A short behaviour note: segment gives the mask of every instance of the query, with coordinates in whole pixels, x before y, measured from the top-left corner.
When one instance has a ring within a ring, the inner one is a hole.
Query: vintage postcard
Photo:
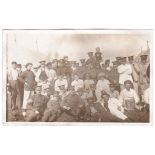
[[[24,125],[71,125],[108,124],[112,123],[119,124],[151,124],[152,120],[152,49],[152,30],[124,30],[102,29],[60,29],[54,30],[50,29],[34,30],[21,30],[7,29],[3,31],[3,120],[4,124],[13,125],[19,124]]]

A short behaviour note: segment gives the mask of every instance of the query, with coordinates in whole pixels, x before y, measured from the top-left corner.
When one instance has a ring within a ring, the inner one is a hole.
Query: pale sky
[[[124,56],[137,55],[141,52],[141,48],[146,51],[147,45],[147,39],[149,42],[149,44],[152,44],[152,31],[148,30],[108,30],[103,30],[101,31],[97,30],[91,31],[85,30],[74,31],[76,30],[65,31],[61,30],[57,31],[49,30],[11,30],[4,33],[5,40],[8,46],[8,64],[12,61],[16,61],[22,64],[32,61],[31,62],[37,64],[39,60],[44,59],[49,61],[55,58],[61,58],[66,55],[68,55],[70,60],[74,60],[82,58],[87,58],[87,52],[94,52],[96,47],[100,47],[103,55],[105,59],[108,58],[112,59],[117,56]]]

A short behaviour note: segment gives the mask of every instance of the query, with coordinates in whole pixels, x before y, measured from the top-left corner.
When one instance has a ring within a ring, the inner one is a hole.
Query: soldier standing
[[[19,104],[17,102],[17,96],[20,92],[19,88],[18,73],[17,68],[16,70],[17,66],[17,63],[15,62],[10,63],[12,64],[12,68],[8,71],[8,86],[10,86],[11,94],[11,106],[10,106],[12,110],[16,109],[17,108]]]
[[[135,65],[135,69],[137,72],[139,76],[139,85],[141,98],[142,102],[143,100],[144,91],[149,87],[149,81],[147,75],[146,76],[148,65],[149,67],[149,63],[147,61],[147,57],[149,56],[145,55],[141,55],[140,58],[141,58],[141,62],[139,64]]]
[[[102,53],[100,52],[100,48],[98,47],[96,47],[96,50],[95,55],[96,61],[100,61],[98,62],[102,61]]]
[[[132,68],[132,72],[133,84],[135,90],[137,94],[139,94],[138,91],[138,75],[135,68],[134,57],[135,56],[129,56],[128,59],[128,61]]]
[[[28,99],[30,99],[34,93],[34,89],[36,84],[35,77],[34,73],[31,71],[32,65],[32,63],[27,63],[26,65],[26,69],[21,75],[19,78],[21,82],[22,81],[24,84],[24,92],[23,105],[22,107],[24,111],[23,112],[24,117],[26,113],[25,112],[25,111],[27,104]]]

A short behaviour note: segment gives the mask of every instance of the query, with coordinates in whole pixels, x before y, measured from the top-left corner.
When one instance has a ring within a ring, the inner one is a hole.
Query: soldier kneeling
[[[41,92],[42,90],[40,86],[37,86],[35,89],[36,94],[33,95],[31,99],[28,100],[26,114],[24,119],[26,120],[24,121],[30,122],[35,121],[39,121],[41,118],[46,107],[47,102],[47,98],[43,95],[41,95]]]

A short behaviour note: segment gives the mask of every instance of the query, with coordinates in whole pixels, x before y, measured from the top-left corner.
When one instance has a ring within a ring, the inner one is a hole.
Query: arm
[[[68,83],[66,79],[64,81],[65,85],[65,89],[68,89]]]
[[[123,106],[124,102],[124,98],[123,91],[121,91],[119,97],[119,101],[121,106]]]
[[[120,66],[119,65],[117,69],[119,74],[123,74],[126,70],[125,70]]]
[[[23,72],[22,73],[19,78],[19,80],[23,83],[25,83],[25,77],[26,79],[25,71]]]
[[[132,74],[132,69],[131,65],[128,65],[128,70],[127,68],[126,72],[128,75]]]
[[[55,84],[55,91],[59,91],[58,82],[56,79]]]
[[[38,82],[39,82],[39,77],[41,73],[41,70],[39,69],[36,74],[35,81]]]
[[[138,103],[139,102],[139,98],[135,90],[133,90],[134,92],[134,97],[135,103]]]

